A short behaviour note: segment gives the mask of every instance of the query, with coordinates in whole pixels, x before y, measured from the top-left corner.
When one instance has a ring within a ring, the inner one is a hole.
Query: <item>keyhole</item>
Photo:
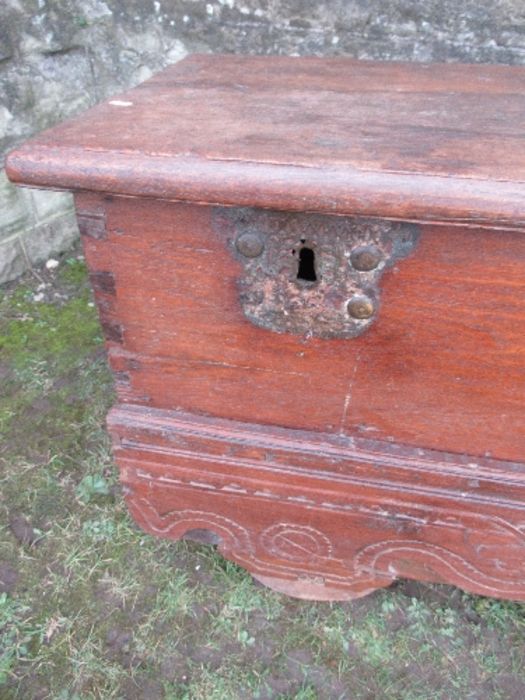
[[[304,247],[299,250],[299,263],[297,275],[297,279],[312,282],[316,281],[317,277],[315,269],[315,252],[310,248]]]

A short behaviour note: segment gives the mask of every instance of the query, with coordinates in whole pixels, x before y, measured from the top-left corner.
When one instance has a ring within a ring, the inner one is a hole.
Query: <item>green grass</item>
[[[0,461],[0,612],[0,700],[105,700],[110,699],[235,700],[275,698],[281,700],[381,699],[426,700],[472,699],[509,700],[525,698],[525,606],[468,595],[450,587],[402,583],[350,604],[307,603],[287,598],[256,585],[242,569],[222,559],[214,549],[189,542],[170,543],[145,535],[132,522],[122,500],[104,426],[105,415],[113,400],[111,380],[106,366],[96,312],[92,304],[84,263],[74,252],[53,273],[41,272],[48,284],[44,301],[33,301],[39,282],[29,275],[0,291],[0,437],[3,446]],[[33,536],[31,545],[17,534],[12,520],[22,521]]]

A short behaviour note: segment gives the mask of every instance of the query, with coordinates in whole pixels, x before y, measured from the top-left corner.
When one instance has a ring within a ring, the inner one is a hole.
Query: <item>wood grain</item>
[[[409,220],[515,228],[525,227],[525,157],[523,126],[525,119],[525,70],[516,67],[378,63],[339,58],[334,59],[216,56],[192,56],[134,89],[38,136],[9,156],[6,169],[12,181],[52,188],[81,189],[130,195],[242,206],[256,206],[285,210],[305,210]]]
[[[223,237],[213,227],[213,208],[116,198],[106,203],[107,237],[85,237],[86,253],[92,271],[112,271],[116,293],[98,292],[104,324],[118,341],[119,323],[123,342],[111,342],[110,361],[115,371],[126,374],[129,383],[122,385],[122,400],[266,424],[368,437],[480,456],[488,453],[500,459],[523,460],[524,450],[525,347],[522,330],[525,323],[525,238],[517,233],[435,227],[424,228],[415,251],[382,276],[380,316],[365,334],[351,340],[325,340],[262,330],[243,317],[237,285],[241,269]]]

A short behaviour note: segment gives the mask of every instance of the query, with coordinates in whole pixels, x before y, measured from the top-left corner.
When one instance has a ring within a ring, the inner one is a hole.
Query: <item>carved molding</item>
[[[116,456],[130,509],[139,524],[154,535],[178,539],[190,530],[210,530],[220,539],[219,551],[251,572],[261,582],[289,595],[320,600],[351,599],[387,585],[399,577],[450,583],[476,593],[525,601],[525,512],[521,469],[512,468],[506,476],[515,480],[513,500],[499,499],[492,489],[505,464],[486,459],[483,465],[486,481],[472,481],[468,466],[455,464],[450,457],[420,451],[421,464],[407,448],[408,478],[401,480],[400,453],[394,455],[388,480],[388,448],[380,456],[377,444],[367,456],[365,447],[338,450],[336,461],[329,443],[320,451],[316,470],[303,458],[322,437],[312,434],[312,446],[296,438],[295,431],[279,430],[279,440],[274,439],[273,429],[235,425],[215,425],[211,420],[149,409],[144,413],[127,406],[112,413],[111,427],[116,439]],[[243,442],[227,440],[227,435],[243,434]]]
[[[221,553],[245,567],[258,578],[277,590],[290,593],[290,587],[297,589],[298,582],[308,583],[309,596],[304,592],[299,596],[327,599],[351,598],[387,585],[397,578],[404,577],[451,583],[471,592],[525,600],[525,544],[523,536],[513,525],[497,518],[476,516],[477,527],[469,530],[473,515],[459,512],[447,524],[441,523],[441,537],[448,547],[421,540],[396,538],[382,539],[361,546],[356,533],[362,534],[362,525],[354,526],[362,510],[356,508],[354,513],[346,512],[337,539],[317,527],[296,522],[277,521],[257,531],[252,523],[219,514],[211,510],[217,502],[208,502],[209,510],[175,509],[161,513],[154,507],[155,493],[151,489],[148,500],[139,496],[128,470],[127,475],[127,498],[130,509],[137,521],[154,535],[178,539],[191,529],[209,530],[221,538]],[[496,536],[499,543],[490,559],[481,547]],[[166,500],[166,483],[160,481],[161,499]],[[353,539],[352,555],[347,557],[343,551]],[[369,522],[372,535],[382,530]],[[189,500],[183,491],[179,491],[178,497],[183,501]],[[459,532],[460,537],[453,537],[446,527]],[[199,491],[203,485],[186,486],[191,490]],[[460,547],[457,552],[450,548],[455,544]],[[246,503],[243,510],[251,512]],[[283,518],[290,514],[283,510]]]

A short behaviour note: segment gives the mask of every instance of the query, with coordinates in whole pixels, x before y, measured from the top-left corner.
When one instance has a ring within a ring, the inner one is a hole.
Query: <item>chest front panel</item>
[[[525,344],[522,331],[525,321],[525,238],[517,233],[424,225],[408,253],[384,270],[377,284],[377,310],[369,326],[356,338],[315,338],[315,315],[310,322],[314,332],[263,329],[247,317],[242,304],[244,264],[234,247],[238,230],[214,207],[78,195],[77,206],[84,221],[86,252],[106,320],[112,365],[117,374],[122,400],[159,408],[169,408],[252,423],[332,433],[515,461],[523,457],[524,432]],[[274,267],[270,274],[290,278],[290,269],[299,271],[301,263],[293,246],[282,248],[283,270]],[[307,285],[299,278],[295,294],[307,298],[319,280]],[[336,220],[340,231],[351,230],[352,218],[327,217]],[[89,235],[91,222],[104,220],[104,234]],[[322,249],[313,264],[322,277]],[[328,307],[339,305],[328,294],[322,302]],[[282,296],[273,300],[276,305],[288,303]],[[304,227],[308,238],[312,238],[312,226]],[[247,284],[257,284],[257,270]],[[258,230],[263,239],[269,232]],[[302,218],[290,213],[287,219]]]

